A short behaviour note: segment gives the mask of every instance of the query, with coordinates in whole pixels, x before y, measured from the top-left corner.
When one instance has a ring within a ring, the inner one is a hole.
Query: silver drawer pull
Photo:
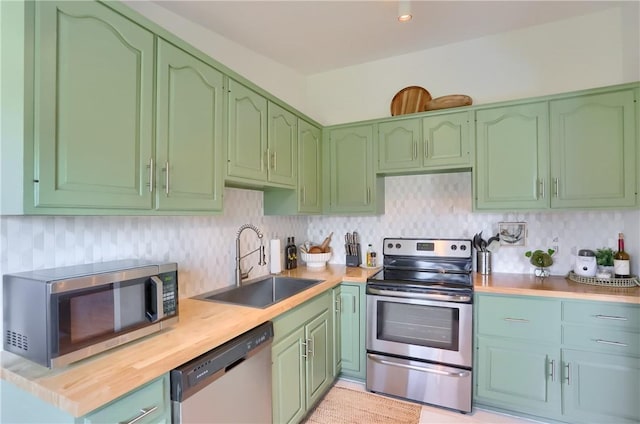
[[[158,409],[158,405],[153,407],[140,409],[141,414],[129,421],[123,421],[118,424],[133,424],[139,421],[150,414],[154,412]]]
[[[531,322],[527,319],[516,318],[512,318],[506,317],[508,318],[504,318],[504,321],[510,322],[521,323],[527,323]]]
[[[595,318],[599,319],[610,320],[624,321],[628,321],[628,318],[624,317],[617,316],[601,315],[595,315]]]
[[[627,347],[629,346],[625,343],[613,341],[609,341],[600,339],[595,339],[592,341],[596,341],[594,342],[607,345],[611,345],[623,347]]]

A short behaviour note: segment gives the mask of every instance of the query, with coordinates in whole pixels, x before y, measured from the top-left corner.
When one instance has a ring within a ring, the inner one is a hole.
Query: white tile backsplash
[[[369,242],[381,253],[383,237],[470,237],[482,230],[484,235],[496,234],[499,221],[525,221],[528,225],[527,245],[523,247],[502,247],[493,255],[493,272],[530,273],[532,269],[524,255],[525,250],[551,247],[553,237],[558,237],[560,247],[551,270],[553,274],[565,274],[572,266],[571,248],[616,247],[617,232],[627,231],[627,249],[634,258],[640,258],[639,210],[624,211],[472,213],[471,173],[460,173],[385,177],[385,215],[364,217],[330,216],[298,217],[263,216],[262,193],[257,191],[226,188],[224,213],[218,216],[172,216],[120,217],[0,216],[0,274],[29,270],[132,257],[174,261],[179,265],[180,297],[188,297],[232,284],[234,276],[235,238],[238,228],[245,223],[254,224],[263,231],[268,254],[269,238],[280,238],[284,247],[287,236],[294,235],[298,244],[308,239],[319,244],[331,231],[334,254],[330,263],[344,263],[344,234],[355,230],[360,233],[364,251]],[[256,266],[250,276],[257,276],[268,272],[268,267],[257,267],[257,258],[255,254],[243,260],[243,267]],[[254,235],[247,230],[243,235],[243,254],[258,245]],[[638,265],[636,260],[632,270],[638,274]]]

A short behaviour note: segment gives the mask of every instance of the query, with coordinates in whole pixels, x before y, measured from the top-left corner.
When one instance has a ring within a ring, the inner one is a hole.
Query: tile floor
[[[471,413],[465,414],[441,408],[426,406],[422,405],[420,424],[451,424],[455,423],[494,424],[532,424],[540,422],[517,417],[501,414],[482,409],[474,408]],[[339,379],[336,383],[336,386],[365,391],[364,384],[344,379]]]

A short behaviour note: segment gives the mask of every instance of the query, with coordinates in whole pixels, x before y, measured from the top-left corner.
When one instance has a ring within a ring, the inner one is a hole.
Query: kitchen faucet
[[[242,272],[240,261],[244,258],[257,251],[259,251],[259,258],[258,265],[266,265],[265,255],[263,241],[263,235],[258,228],[251,224],[244,224],[238,229],[236,240],[236,256],[235,279],[236,286],[240,287],[243,280],[248,278],[249,272],[253,269],[253,265],[247,272]],[[241,257],[240,240],[241,233],[247,229],[251,229],[256,233],[260,241],[260,246],[242,256]]]

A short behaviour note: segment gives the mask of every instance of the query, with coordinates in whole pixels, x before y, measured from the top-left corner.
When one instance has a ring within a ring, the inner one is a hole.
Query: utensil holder
[[[481,274],[486,275],[491,273],[491,252],[487,251],[477,251],[476,258],[476,271]]]

